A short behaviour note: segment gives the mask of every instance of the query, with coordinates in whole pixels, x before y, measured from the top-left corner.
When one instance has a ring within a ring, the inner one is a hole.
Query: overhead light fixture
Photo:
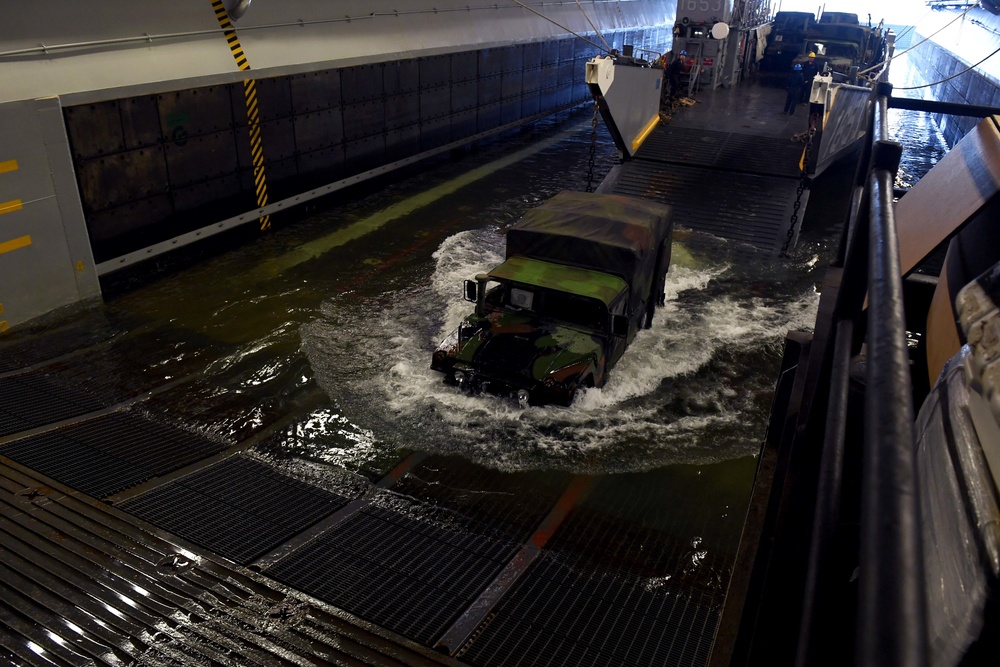
[[[230,0],[226,3],[228,13],[231,19],[238,20],[245,14],[249,7],[252,0]]]

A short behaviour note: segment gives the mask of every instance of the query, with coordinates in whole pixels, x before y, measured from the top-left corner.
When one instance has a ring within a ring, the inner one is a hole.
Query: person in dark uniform
[[[808,59],[803,65],[803,74],[804,84],[801,93],[800,101],[804,102],[808,101],[811,90],[813,79],[818,72],[818,68],[815,62],[816,52],[809,52]]]
[[[669,91],[670,97],[676,97],[681,87],[681,75],[685,57],[687,52],[683,50],[672,60],[667,69],[667,74],[669,86]]]
[[[793,115],[800,98],[802,88],[804,84],[803,67],[800,63],[795,63],[786,82],[786,87],[787,95],[784,110],[784,114]]]

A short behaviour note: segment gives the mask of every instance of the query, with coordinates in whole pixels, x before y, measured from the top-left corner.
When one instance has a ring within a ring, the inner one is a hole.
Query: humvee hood
[[[530,323],[524,318],[507,316],[479,334],[482,342],[478,345],[470,345],[459,353],[460,358],[484,369],[488,368],[494,372],[528,377],[540,383],[552,372],[573,364],[589,361],[601,353],[601,339],[574,328],[552,324],[540,326],[536,323]]]

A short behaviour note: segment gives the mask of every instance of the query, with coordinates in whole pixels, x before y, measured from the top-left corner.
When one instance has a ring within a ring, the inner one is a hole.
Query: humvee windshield
[[[517,285],[491,280],[486,285],[485,305],[488,310],[514,312],[529,312],[535,315],[586,328],[603,332],[608,330],[610,320],[607,307],[599,300],[574,294],[527,285]]]

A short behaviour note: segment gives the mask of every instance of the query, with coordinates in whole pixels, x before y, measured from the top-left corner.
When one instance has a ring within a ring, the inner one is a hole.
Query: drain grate
[[[582,573],[549,556],[543,555],[495,610],[493,619],[462,653],[462,659],[474,665],[495,666],[534,664],[559,665],[634,665],[699,666],[707,664],[719,616],[719,607],[686,594],[650,584],[648,580],[607,573]]]
[[[58,385],[43,375],[22,375],[9,377],[0,380],[0,420],[0,437],[6,436],[99,410],[107,406],[93,396],[71,388]]]
[[[266,572],[274,578],[414,640],[428,645],[439,636],[495,577],[518,548],[515,543],[498,541],[414,517],[422,508],[402,505],[393,509],[371,506],[358,513],[332,531],[278,563]]]
[[[225,444],[210,440],[204,436],[150,420],[135,412],[128,411],[105,415],[53,431],[22,439],[0,448],[0,453],[51,478],[97,498],[104,498],[155,476],[162,475],[217,453],[225,448]]]
[[[347,503],[346,499],[283,474],[263,463],[244,457],[234,457],[124,503],[120,507],[140,518],[242,564],[248,564]]]

